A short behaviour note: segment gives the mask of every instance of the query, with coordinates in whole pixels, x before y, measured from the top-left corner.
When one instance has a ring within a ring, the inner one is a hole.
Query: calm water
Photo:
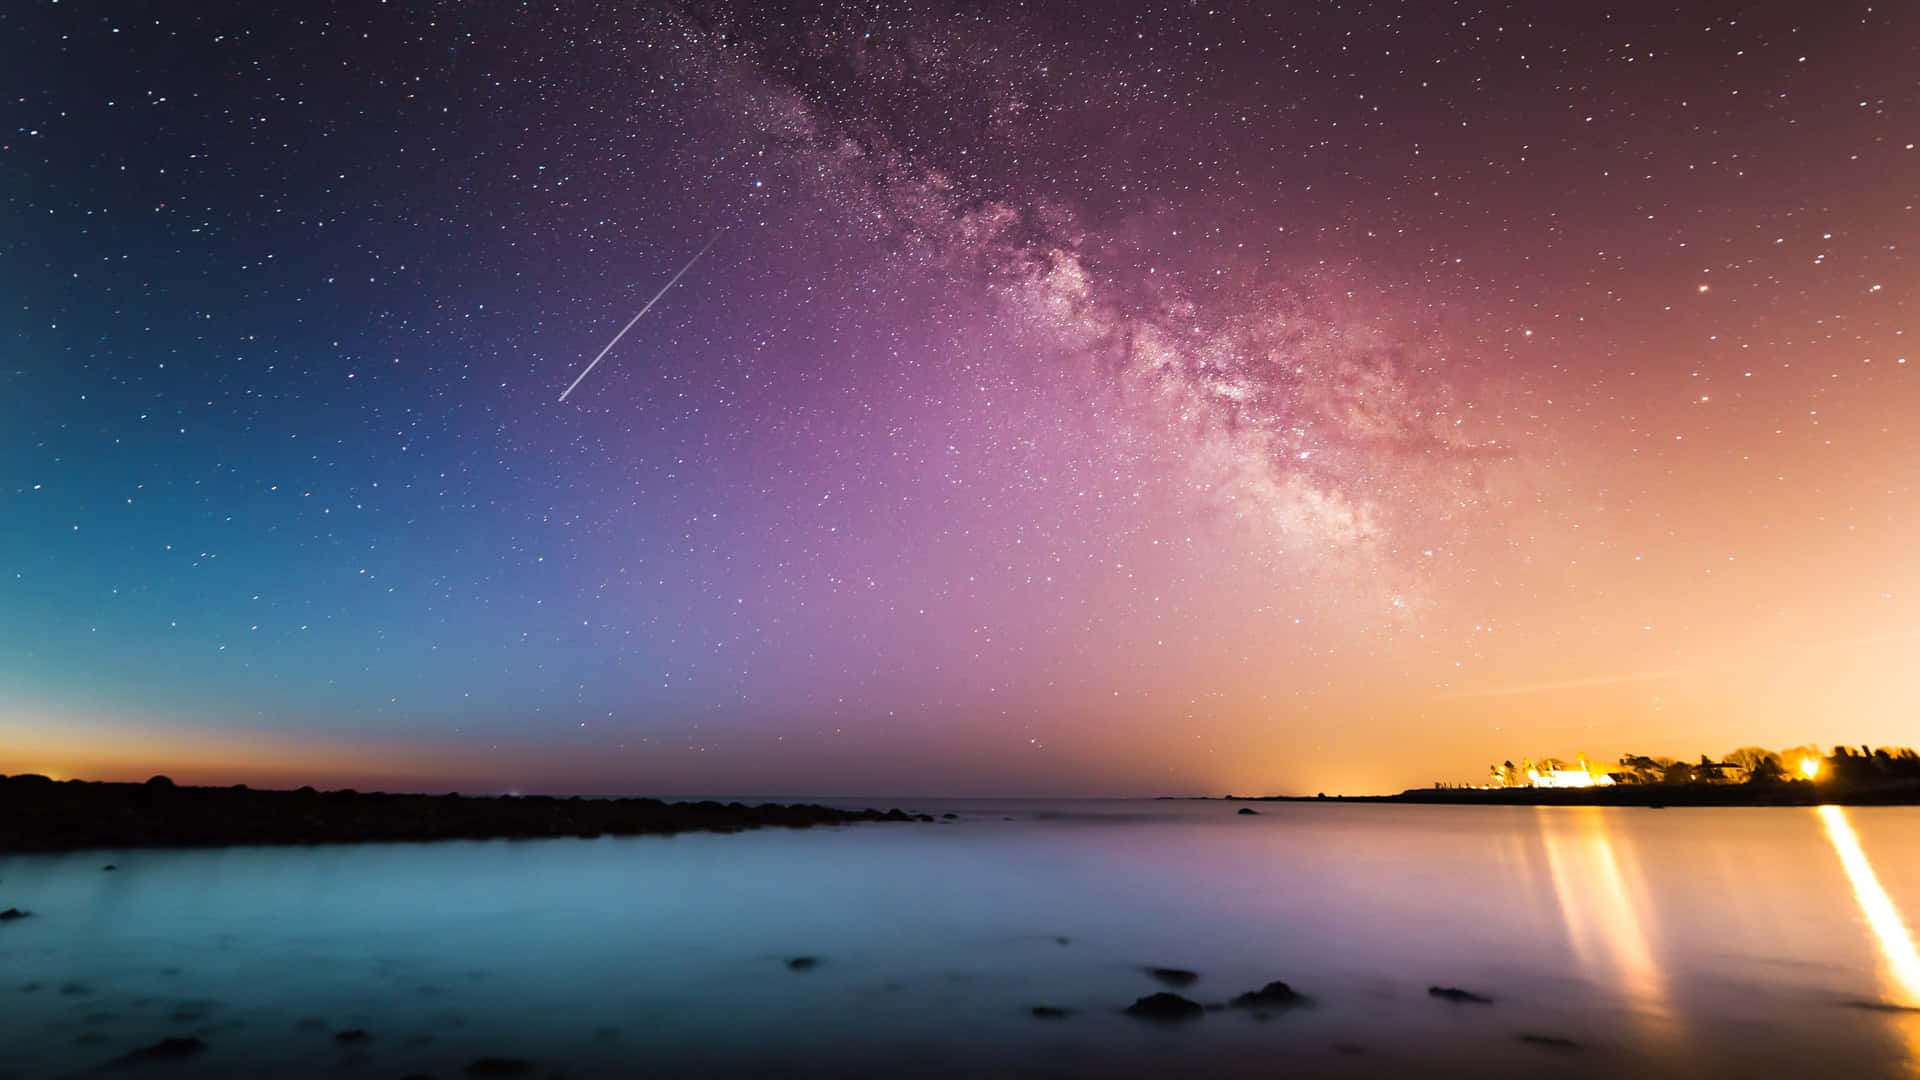
[[[37,913],[0,927],[0,1075],[35,1077],[84,1072],[167,1036],[199,1035],[209,1049],[184,1069],[142,1065],[129,1074],[457,1076],[478,1056],[528,1058],[536,1075],[1389,1075],[1920,1076],[1920,1010],[1920,968],[1911,931],[1920,910],[1920,810],[1490,808],[1259,804],[1260,816],[1237,816],[1238,803],[1151,802],[925,803],[908,808],[961,814],[959,822],[675,837],[0,857],[0,903]],[[1315,1004],[1264,1018],[1233,1009],[1170,1028],[1132,1020],[1116,1010],[1160,988],[1142,969],[1163,964],[1202,973],[1185,995],[1209,1003],[1284,978]],[[1436,982],[1493,996],[1493,1005],[1449,1004],[1425,993]],[[1076,1010],[1064,1020],[1033,1019],[1039,1003]],[[357,1027],[371,1037],[346,1046],[334,1034]],[[811,972],[786,967],[800,954],[821,958]]]

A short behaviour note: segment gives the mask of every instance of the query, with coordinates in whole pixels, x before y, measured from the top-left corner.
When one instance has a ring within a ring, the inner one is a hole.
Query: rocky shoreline
[[[816,805],[745,804],[710,801],[671,803],[649,798],[593,799],[538,796],[483,796],[362,793],[350,789],[322,792],[309,787],[293,791],[179,786],[162,776],[139,784],[55,780],[27,773],[0,779],[0,853],[155,847],[199,847],[671,834],[685,832],[734,832],[771,826],[798,829],[866,822],[931,822],[931,815],[910,815],[898,809],[848,811]]]

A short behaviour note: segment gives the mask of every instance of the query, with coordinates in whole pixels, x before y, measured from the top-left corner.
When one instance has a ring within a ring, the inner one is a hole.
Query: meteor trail
[[[625,335],[680,279],[718,239],[717,233],[681,268],[613,338],[560,396],[559,401],[563,403],[579,384]]]

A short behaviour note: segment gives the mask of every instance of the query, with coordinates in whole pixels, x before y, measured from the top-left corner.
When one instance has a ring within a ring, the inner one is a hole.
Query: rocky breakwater
[[[911,815],[899,810],[842,810],[817,805],[669,802],[649,798],[593,799],[534,796],[483,796],[362,793],[350,789],[324,792],[308,788],[286,791],[180,786],[158,775],[145,783],[59,782],[32,774],[0,778],[0,853],[108,848],[425,841],[463,839],[577,837],[739,831],[765,827],[805,828],[856,823],[931,821],[930,815]]]

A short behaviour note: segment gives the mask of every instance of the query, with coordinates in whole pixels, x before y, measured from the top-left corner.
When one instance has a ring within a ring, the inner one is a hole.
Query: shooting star
[[[589,374],[624,336],[692,267],[718,239],[718,233],[681,268],[613,338],[560,396],[559,401],[564,402],[585,377]]]

